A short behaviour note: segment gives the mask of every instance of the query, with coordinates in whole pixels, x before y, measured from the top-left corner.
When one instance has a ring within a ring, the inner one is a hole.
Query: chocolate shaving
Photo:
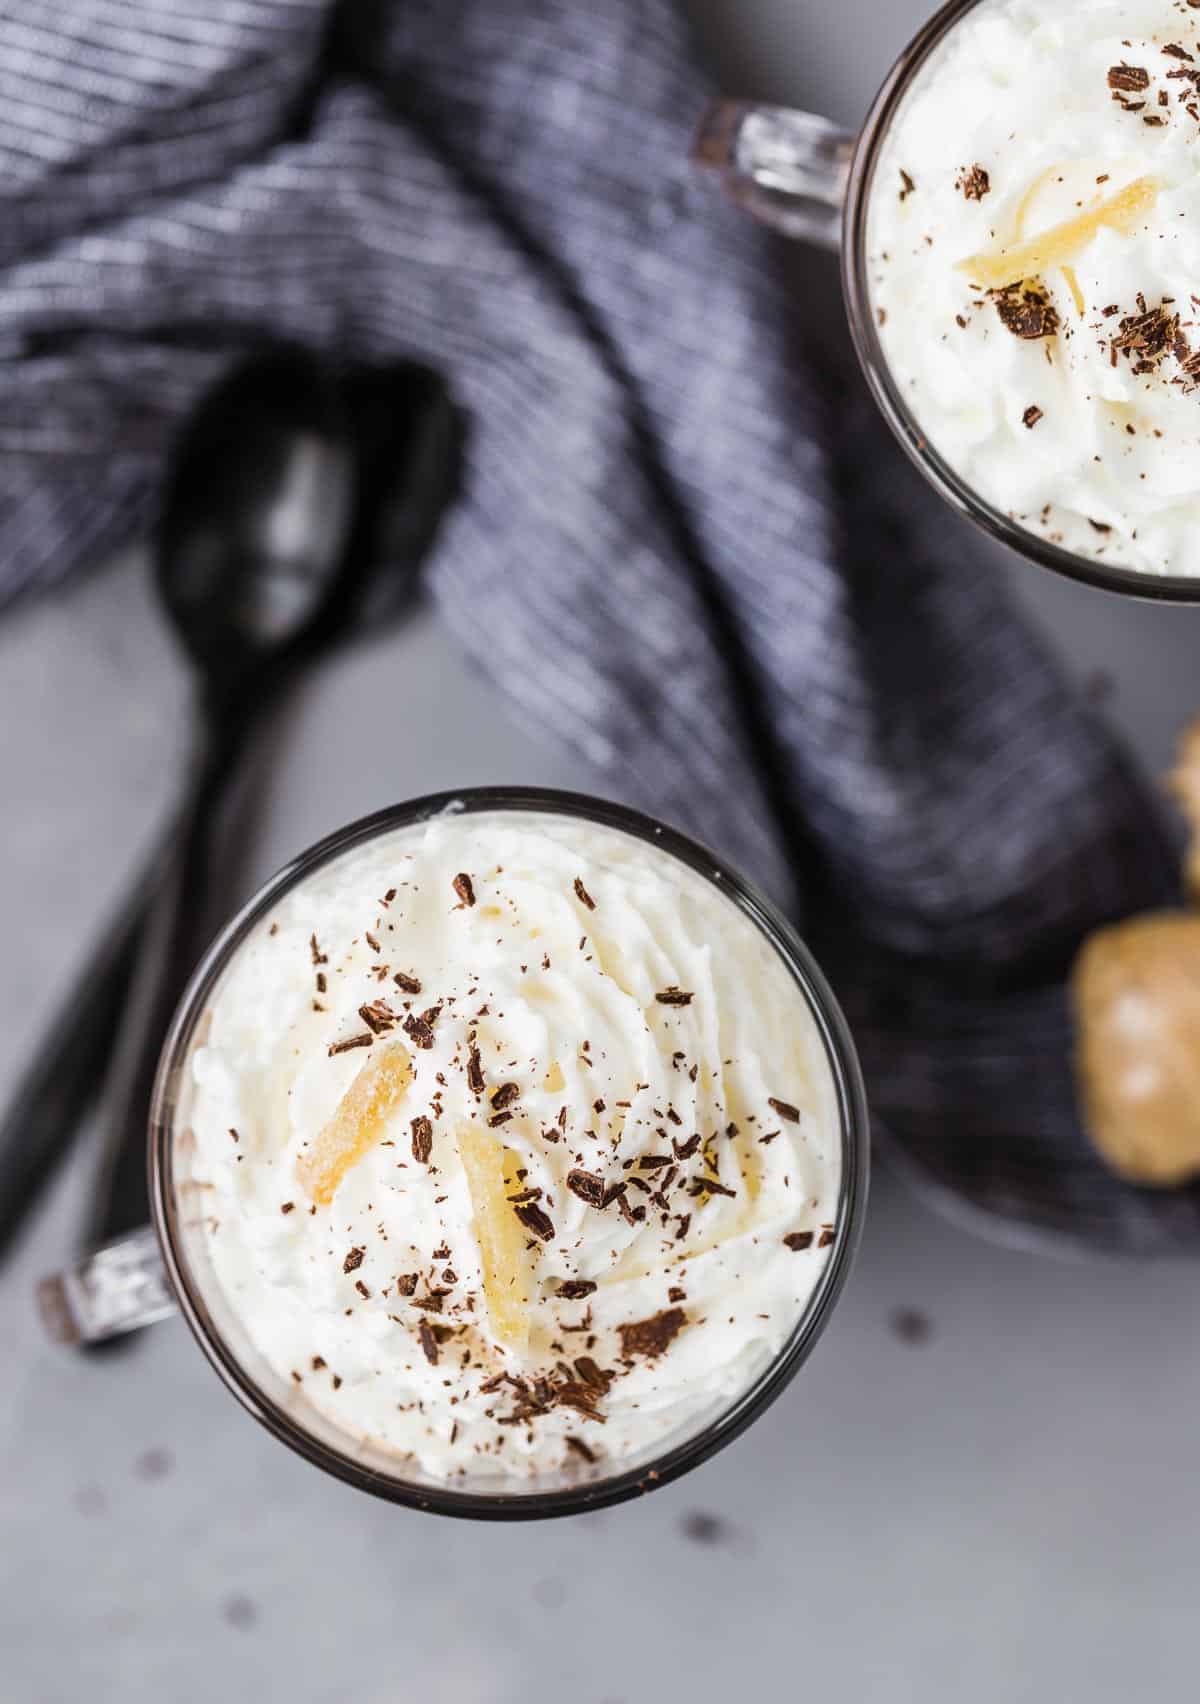
[[[383,999],[371,1004],[364,1004],[358,1008],[358,1014],[371,1031],[378,1035],[394,1027],[398,1018]]]
[[[294,1209],[295,1203],[291,1201],[281,1203],[280,1212],[285,1215],[291,1213]]]
[[[1165,55],[1190,63],[1193,63],[1193,56],[1189,53],[1179,44],[1172,43],[1163,45],[1160,51]]]
[[[467,1080],[469,1088],[476,1094],[483,1094],[486,1085],[479,1050],[475,1044],[470,1046],[468,1058]]]
[[[795,1252],[803,1251],[811,1246],[814,1238],[814,1233],[810,1230],[790,1233],[784,1236],[783,1241],[786,1247]]]
[[[1034,340],[1055,335],[1059,327],[1059,317],[1045,290],[1034,284],[1020,283],[989,291],[1002,323],[1013,335],[1026,340]]]
[[[682,1142],[675,1140],[672,1145],[675,1158],[679,1161],[683,1161],[689,1158],[700,1148],[701,1136],[697,1133]]]
[[[664,1168],[671,1164],[670,1157],[665,1155],[646,1154],[639,1157],[638,1164],[639,1170],[656,1170]]]
[[[453,888],[462,905],[470,907],[475,905],[476,901],[472,880],[469,874],[465,872],[459,872],[453,879]]]
[[[575,1300],[582,1299],[591,1294],[597,1289],[597,1285],[594,1281],[577,1279],[564,1281],[559,1284],[557,1294],[567,1300]]]
[[[695,1181],[690,1187],[688,1192],[690,1196],[698,1197],[704,1194],[725,1196],[735,1198],[737,1192],[713,1178],[706,1176]]]
[[[396,1279],[396,1287],[399,1294],[405,1297],[411,1297],[415,1292],[419,1276],[415,1273],[399,1275]]]
[[[597,1459],[595,1453],[582,1438],[569,1433],[564,1440],[565,1446],[590,1464],[594,1464]]]
[[[381,951],[380,941],[369,931],[364,931],[364,937],[365,941],[373,952],[378,953]]]
[[[604,1394],[612,1383],[613,1375],[599,1367],[591,1356],[582,1356],[575,1360],[574,1367],[579,1380],[593,1391]]]
[[[374,1037],[370,1032],[364,1032],[338,1042],[330,1044],[328,1048],[328,1056],[332,1057],[354,1049],[372,1046]]]
[[[345,1257],[343,1265],[343,1272],[347,1274],[358,1269],[362,1265],[365,1254],[365,1248],[361,1247],[352,1247]]]
[[[641,1355],[652,1358],[663,1354],[688,1321],[682,1309],[675,1307],[660,1312],[646,1319],[619,1327],[622,1354],[626,1359]]]
[[[603,1423],[603,1416],[597,1413],[595,1408],[596,1396],[588,1387],[575,1381],[567,1381],[554,1387],[553,1400],[556,1406],[569,1407],[588,1419]]]
[[[432,1028],[426,1020],[410,1013],[405,1019],[403,1027],[406,1033],[418,1048],[428,1050],[432,1048],[434,1040]]]
[[[686,1300],[686,1293],[682,1287],[678,1286],[671,1286],[668,1290],[668,1300],[672,1302],[681,1302]]]
[[[1150,87],[1150,75],[1144,68],[1134,67],[1123,63],[1109,69],[1107,75],[1107,84],[1111,90],[1123,92],[1142,92]]]
[[[910,194],[914,192],[916,186],[914,180],[906,170],[900,168],[901,188],[898,199],[903,203]]]
[[[441,1313],[443,1309],[444,1297],[447,1292],[439,1289],[432,1289],[425,1297],[412,1297],[412,1305],[421,1310],[432,1313]]]
[[[673,985],[664,990],[657,992],[655,998],[658,1003],[670,1006],[685,1006],[690,1004],[694,997],[693,993],[682,990]]]
[[[691,1213],[678,1216],[675,1237],[675,1241],[682,1241],[687,1236],[691,1223]]]
[[[422,993],[422,984],[418,978],[408,973],[398,972],[393,975],[392,980],[405,992],[415,995]]]
[[[1168,351],[1177,353],[1177,346],[1181,339],[1179,313],[1169,313],[1165,304],[1147,309],[1144,296],[1138,295],[1139,313],[1123,317],[1111,341],[1112,350],[1128,354],[1133,361],[1135,373],[1150,373]]]
[[[505,1110],[489,1117],[488,1124],[490,1128],[495,1128],[503,1125],[510,1121],[513,1115],[510,1111]]]
[[[520,1098],[521,1090],[517,1083],[511,1081],[500,1084],[490,1095],[490,1102],[493,1109],[498,1112],[509,1106]]]
[[[411,1120],[412,1144],[413,1158],[420,1164],[427,1164],[431,1156],[433,1135],[432,1123],[427,1116],[421,1115]]]
[[[818,1248],[824,1248],[832,1244],[835,1240],[835,1232],[831,1229],[826,1228],[822,1230],[818,1239]]]
[[[362,1280],[356,1280],[355,1284],[355,1288],[364,1299],[369,1299],[371,1295],[371,1291]]]
[[[603,1178],[576,1167],[569,1172],[566,1180],[568,1189],[587,1204],[596,1208],[600,1208],[608,1204],[606,1200],[606,1191]]]
[[[328,963],[328,957],[320,949],[314,932],[310,937],[310,948],[313,966],[318,966]]]
[[[579,900],[590,910],[596,910],[594,901],[588,892],[581,879],[577,877],[574,882],[574,891]]]
[[[990,180],[988,172],[977,163],[968,168],[962,167],[955,186],[960,189],[966,199],[980,201],[990,190]]]
[[[553,1240],[555,1235],[555,1228],[548,1215],[539,1207],[533,1204],[522,1204],[514,1208],[517,1218],[532,1234],[547,1243]]]
[[[438,1364],[439,1353],[437,1340],[428,1320],[423,1318],[420,1322],[418,1330],[418,1335],[421,1347],[428,1362],[432,1365]]]
[[[782,1118],[789,1122],[800,1123],[800,1114],[797,1108],[792,1104],[774,1097],[768,1097],[768,1105]]]
[[[1027,429],[1033,429],[1043,416],[1043,410],[1036,405],[1030,405],[1024,411],[1022,417],[1023,423]]]

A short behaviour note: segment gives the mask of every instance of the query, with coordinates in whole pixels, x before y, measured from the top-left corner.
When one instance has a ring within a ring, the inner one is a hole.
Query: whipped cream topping
[[[923,432],[951,467],[995,507],[1030,531],[1098,561],[1151,574],[1200,575],[1200,516],[1194,474],[1200,443],[1200,9],[1175,0],[981,0],[923,66],[896,113],[880,153],[867,216],[869,288],[883,348],[897,385]]]
[[[639,838],[582,820],[531,813],[450,814],[346,852],[288,892],[234,955],[200,1024],[184,1101],[192,1180],[203,1192],[212,1279],[257,1350],[289,1385],[299,1420],[309,1403],[353,1439],[368,1439],[437,1478],[606,1472],[689,1433],[740,1393],[782,1347],[807,1305],[835,1242],[842,1145],[836,1090],[823,1043],[804,996],[774,948],[721,888]]]

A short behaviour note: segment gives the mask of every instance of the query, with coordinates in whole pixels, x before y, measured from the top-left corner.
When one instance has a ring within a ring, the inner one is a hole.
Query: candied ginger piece
[[[1085,299],[1074,268],[1069,265],[1063,265],[1061,269],[1065,281],[1073,299],[1078,315],[1082,318],[1086,311]]]
[[[1084,943],[1070,975],[1076,1031],[1076,1086],[1085,1129],[1103,1160],[1118,1176],[1147,1187],[1172,1187],[1200,1175],[1200,1037],[1200,916],[1180,910],[1141,914],[1093,932]]]
[[[466,1176],[483,1271],[484,1296],[491,1324],[497,1336],[515,1350],[525,1347],[529,1334],[529,1275],[525,1244],[528,1237],[507,1197],[521,1188],[514,1174],[520,1161],[486,1130],[473,1123],[463,1123],[458,1130],[458,1148]]]
[[[315,1204],[328,1206],[347,1172],[359,1162],[380,1137],[412,1081],[413,1070],[410,1052],[403,1042],[395,1039],[376,1044],[340,1101],[334,1113],[296,1165],[299,1181]]]
[[[1038,235],[990,253],[979,253],[956,263],[972,282],[986,289],[1001,289],[1045,273],[1049,269],[1071,264],[1101,228],[1124,234],[1152,207],[1159,187],[1153,178],[1143,176],[1089,210],[1052,226]]]

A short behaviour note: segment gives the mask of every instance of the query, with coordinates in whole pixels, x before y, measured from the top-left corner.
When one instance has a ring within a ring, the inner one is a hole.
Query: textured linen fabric
[[[1013,1236],[1141,1251],[1190,1244],[1200,1226],[1200,1191],[1146,1193],[1117,1184],[1092,1157],[1074,1112],[1063,976],[1081,936],[1098,923],[1171,895],[1172,860],[1150,803],[1096,718],[1082,706],[891,443],[856,386],[831,382],[802,355],[803,290],[783,282],[780,246],[691,178],[686,146],[707,91],[670,0],[399,0],[334,9],[320,0],[29,0],[0,14],[0,603],[15,603],[147,527],[172,430],[200,391],[256,339],[287,336],[356,363],[412,352],[443,367],[471,417],[467,492],[442,532],[428,578],[449,625],[531,725],[551,730],[614,776],[614,788],[717,845],[790,907],[829,970],[858,1035],[880,1133],[940,1197]]]

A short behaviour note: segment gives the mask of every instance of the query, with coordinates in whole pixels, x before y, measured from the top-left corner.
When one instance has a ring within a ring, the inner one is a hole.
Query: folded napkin
[[[441,536],[429,578],[447,623],[528,723],[569,742],[613,776],[613,789],[712,842],[789,906],[833,977],[859,1039],[880,1136],[942,1201],[1009,1235],[1144,1252],[1192,1243],[1200,1229],[1200,1190],[1156,1194],[1119,1185],[1093,1159],[1074,1112],[1063,974],[1086,930],[1172,894],[1172,860],[1152,806],[1097,720],[1066,687],[987,567],[963,557],[961,535],[896,452],[856,384],[827,384],[801,354],[804,304],[782,278],[778,243],[692,180],[688,136],[708,94],[670,0],[398,0],[394,3],[250,0],[163,6],[160,0],[69,0],[0,14],[0,601],[10,603],[100,557],[149,523],[165,449],[181,414],[230,359],[259,337],[290,337],[361,362],[412,352],[444,367],[472,417],[468,491]]]

